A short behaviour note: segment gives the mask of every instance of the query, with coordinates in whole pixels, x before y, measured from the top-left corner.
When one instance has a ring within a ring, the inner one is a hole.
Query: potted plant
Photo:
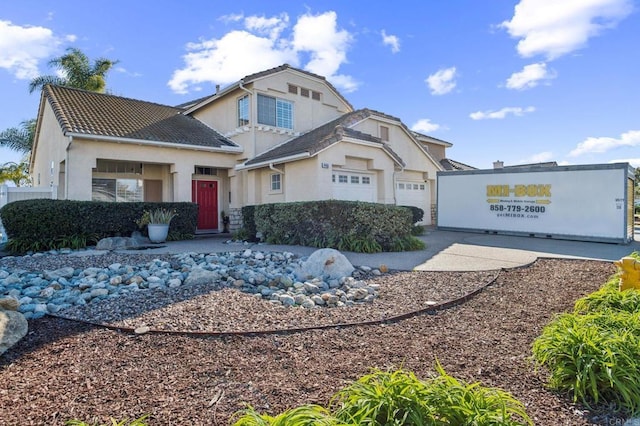
[[[148,234],[150,241],[156,243],[161,243],[166,241],[168,234],[170,222],[177,215],[176,211],[163,208],[159,208],[149,211],[146,209],[140,219],[136,220],[136,222],[140,228],[147,226]]]
[[[221,216],[223,224],[223,232],[228,234],[229,230],[230,219],[229,215],[226,214],[225,211],[221,211]]]

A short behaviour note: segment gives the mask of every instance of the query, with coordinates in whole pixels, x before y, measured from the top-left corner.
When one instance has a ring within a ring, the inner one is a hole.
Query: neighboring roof
[[[445,145],[446,147],[450,147],[454,145],[453,144],[449,142],[421,133],[411,130],[411,132],[418,140],[423,141]]]
[[[209,95],[195,99],[176,105],[175,104],[175,108],[178,108],[182,110],[185,110],[190,108],[205,100],[211,98],[209,97],[215,96],[215,94],[213,95]]]
[[[216,148],[240,148],[235,143],[196,119],[182,114],[179,108],[143,101],[66,87],[46,85],[42,96],[48,100],[62,129],[63,133],[129,139]]]
[[[451,159],[446,158],[439,161],[441,165],[445,171],[462,170],[476,170],[477,168],[468,165]]]
[[[504,166],[501,168],[526,168],[547,167],[554,167],[558,166],[557,162],[555,161],[552,161],[548,162],[543,162],[537,163],[523,164]]]
[[[339,141],[346,137],[360,140],[379,145],[383,149],[399,164],[404,165],[403,160],[393,151],[389,145],[385,143],[379,138],[350,128],[351,125],[364,119],[372,115],[373,111],[366,109],[361,109],[344,115],[299,136],[285,142],[246,162],[244,165],[248,166],[266,163],[306,154],[307,156],[311,156]]]
[[[223,89],[223,90],[211,95],[182,105],[187,110],[185,114],[189,114],[213,101],[215,98],[223,96],[223,95],[240,87],[240,84],[245,85],[250,83],[258,79],[288,70],[292,70],[323,81],[352,111],[353,107],[349,101],[323,76],[319,75],[297,68],[293,67],[288,64],[284,64],[279,66],[245,76],[239,81]]]

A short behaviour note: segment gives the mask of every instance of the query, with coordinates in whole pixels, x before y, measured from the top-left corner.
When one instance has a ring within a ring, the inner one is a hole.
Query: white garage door
[[[397,205],[404,206],[415,206],[421,208],[424,212],[424,216],[423,223],[429,222],[430,212],[430,197],[428,184],[423,182],[422,183],[397,181],[396,186],[396,195]]]
[[[374,202],[376,201],[376,188],[375,175],[354,172],[334,171],[332,175],[332,193],[334,199],[343,200]]]

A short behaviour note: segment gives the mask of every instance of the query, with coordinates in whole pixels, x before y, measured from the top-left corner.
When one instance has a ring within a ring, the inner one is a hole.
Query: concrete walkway
[[[628,245],[515,236],[438,230],[434,228],[428,228],[426,234],[420,238],[428,246],[424,250],[409,252],[368,254],[343,252],[353,265],[363,265],[378,267],[383,264],[394,270],[451,271],[474,271],[518,267],[532,262],[539,258],[570,258],[614,261],[635,251],[640,251],[640,228],[636,227],[636,240]],[[185,252],[208,253],[244,250],[248,249],[264,251],[287,251],[302,256],[311,255],[316,249],[312,247],[228,242],[228,236],[215,235],[187,241],[168,242],[156,248],[150,248],[140,252],[145,253],[176,253]]]

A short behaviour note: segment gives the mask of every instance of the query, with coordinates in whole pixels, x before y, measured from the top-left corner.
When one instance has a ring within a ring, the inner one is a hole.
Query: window
[[[238,127],[241,127],[245,125],[249,124],[249,97],[250,96],[246,95],[238,100]]]
[[[281,174],[277,173],[278,174],[271,174],[271,191],[273,192],[277,192],[281,191],[282,186],[281,185]]]
[[[389,141],[389,128],[385,126],[380,126],[380,137],[382,141]]]
[[[288,84],[288,92],[292,94],[298,94],[298,87],[294,85],[290,84]]]
[[[348,183],[348,176],[346,175],[339,175],[338,180],[339,183]]]
[[[370,185],[370,177],[366,176],[363,176],[362,179],[362,184],[368,185],[369,183]]]
[[[403,183],[399,183],[398,185],[398,189],[403,190],[405,189],[405,184]]]
[[[127,174],[142,174],[143,167],[142,163],[135,162],[119,161],[113,161],[109,160],[97,159],[95,168],[93,168],[93,172],[104,173]]]
[[[289,129],[293,129],[293,104],[288,101],[258,94],[258,123],[278,127]]]
[[[92,179],[92,201],[99,201],[124,202],[143,202],[143,181],[140,179]]]
[[[312,99],[315,100],[320,101],[321,99],[321,94],[319,92],[313,91],[312,92]]]
[[[309,89],[303,88],[301,88],[300,91],[300,95],[308,98],[310,94]]]
[[[215,168],[209,167],[195,166],[194,169],[194,174],[199,175],[203,175],[216,176],[217,174],[217,169]]]
[[[353,174],[350,178],[352,184],[359,184],[359,176],[353,176]]]

